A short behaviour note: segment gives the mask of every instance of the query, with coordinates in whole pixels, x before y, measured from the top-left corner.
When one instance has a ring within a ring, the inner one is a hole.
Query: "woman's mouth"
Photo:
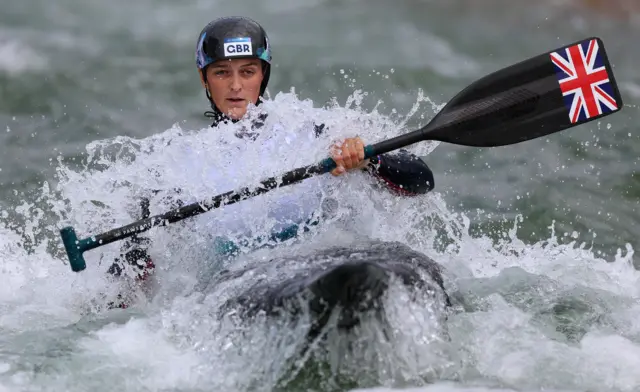
[[[244,106],[245,102],[245,100],[241,98],[227,98],[227,102],[228,102],[230,106],[235,107]]]

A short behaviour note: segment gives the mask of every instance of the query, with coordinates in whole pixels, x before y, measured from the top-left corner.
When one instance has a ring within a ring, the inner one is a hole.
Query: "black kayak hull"
[[[382,301],[392,282],[397,281],[412,291],[440,299],[443,309],[452,305],[445,289],[440,265],[428,257],[398,242],[369,242],[360,246],[332,247],[307,255],[276,258],[234,271],[223,271],[216,280],[218,284],[237,279],[253,282],[243,287],[225,303],[221,310],[227,315],[230,311],[244,319],[250,319],[260,313],[272,316],[283,315],[295,316],[307,311],[312,319],[311,335],[317,335],[326,324],[335,310],[339,311],[337,321],[338,328],[348,330],[359,324],[362,315],[380,308]]]

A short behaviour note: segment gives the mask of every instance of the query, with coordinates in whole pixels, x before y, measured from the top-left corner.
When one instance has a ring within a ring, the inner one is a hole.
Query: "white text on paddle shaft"
[[[252,55],[252,51],[251,42],[250,38],[232,38],[230,39],[225,39],[224,46],[224,52],[225,56]]]

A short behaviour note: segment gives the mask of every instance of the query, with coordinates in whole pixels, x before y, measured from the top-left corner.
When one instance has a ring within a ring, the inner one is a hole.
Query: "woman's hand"
[[[336,163],[337,167],[331,171],[332,175],[337,176],[341,175],[350,170],[363,168],[368,164],[369,160],[364,158],[364,142],[358,137],[346,139],[341,145],[338,143],[331,149],[331,157]]]

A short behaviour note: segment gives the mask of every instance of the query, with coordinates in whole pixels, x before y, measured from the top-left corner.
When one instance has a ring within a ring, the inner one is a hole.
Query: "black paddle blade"
[[[436,140],[460,145],[486,147],[509,145],[540,137],[607,116],[622,109],[623,103],[615,78],[601,39],[594,37],[570,44],[510,66],[480,79],[463,90],[450,101],[423,130],[422,140]]]

